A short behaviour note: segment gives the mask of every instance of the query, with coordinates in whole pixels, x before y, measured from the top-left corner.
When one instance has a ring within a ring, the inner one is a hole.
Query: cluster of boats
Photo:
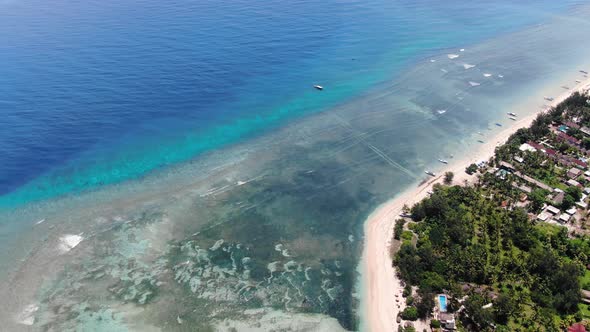
[[[517,118],[517,114],[513,112],[508,112],[507,115],[508,115],[510,120],[516,121],[517,120],[516,116]]]
[[[516,121],[517,119],[517,114],[513,112],[507,112],[507,114],[510,120]],[[437,174],[431,171],[427,170],[426,169],[425,173],[430,176],[435,177],[436,175]],[[554,98],[552,97],[545,96],[544,99],[548,101],[554,101]],[[439,162],[444,164],[448,164],[448,161],[443,159],[438,159]],[[443,114],[447,111],[445,110],[437,110],[438,115],[439,114]],[[580,70],[581,74],[588,75],[588,72],[584,70]],[[570,87],[566,86],[562,86],[562,88],[570,90]],[[502,125],[501,123],[497,123],[494,125],[501,127]],[[478,140],[479,143],[484,143],[482,139]],[[581,83],[581,81],[576,79],[576,83]],[[478,134],[482,135],[481,131]]]
[[[425,173],[430,176],[435,177],[436,175],[437,174],[431,171],[427,170],[426,169]],[[444,159],[438,159],[439,162],[444,164],[448,164],[448,161]]]

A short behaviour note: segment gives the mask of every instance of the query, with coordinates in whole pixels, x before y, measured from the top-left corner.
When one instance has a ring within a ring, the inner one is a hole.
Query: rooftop
[[[578,168],[574,167],[573,167],[568,170],[568,173],[570,173],[576,176],[580,175],[582,172],[583,171]]]
[[[572,179],[570,179],[565,183],[569,186],[580,186],[580,183]]]
[[[572,216],[566,213],[564,213],[559,217],[559,221],[566,222],[568,222],[570,219],[571,217]]]
[[[544,222],[548,220],[551,216],[550,212],[544,211],[537,216],[537,219]]]
[[[454,315],[450,313],[439,313],[439,320],[442,321],[446,321],[444,322],[450,321],[454,321]]]
[[[524,152],[525,151],[535,152],[537,149],[529,144],[527,143],[523,143],[519,148],[519,150]]]
[[[586,332],[586,329],[584,325],[580,323],[576,323],[569,327],[568,328],[567,332]]]

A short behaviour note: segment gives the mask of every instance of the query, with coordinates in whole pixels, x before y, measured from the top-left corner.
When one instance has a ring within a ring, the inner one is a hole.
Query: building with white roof
[[[523,143],[519,148],[519,150],[524,152],[525,151],[533,152],[538,151],[535,148],[527,143]]]

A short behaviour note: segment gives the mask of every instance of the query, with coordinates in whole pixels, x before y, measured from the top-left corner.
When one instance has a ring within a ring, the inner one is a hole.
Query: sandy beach
[[[470,176],[464,170],[469,164],[483,160],[487,160],[493,156],[496,147],[506,142],[509,137],[519,128],[528,127],[542,110],[520,118],[510,126],[504,128],[462,159],[454,160],[437,174],[426,182],[416,187],[412,187],[389,201],[379,206],[367,219],[364,225],[365,237],[362,266],[363,270],[363,309],[364,326],[370,331],[397,331],[396,315],[404,309],[405,304],[401,295],[403,288],[393,266],[390,252],[393,236],[394,223],[402,211],[404,205],[411,206],[426,197],[434,184],[442,183],[444,173],[450,171],[455,174],[453,184],[462,184],[466,181],[470,182],[476,179],[476,175]],[[590,79],[585,78],[583,82],[578,84],[574,89],[566,91],[557,97],[551,102],[551,106],[555,106],[576,91],[587,90],[590,86]],[[422,322],[418,321],[413,323],[417,331],[421,331],[425,328],[430,329]],[[399,294],[400,302],[395,302],[395,294]]]

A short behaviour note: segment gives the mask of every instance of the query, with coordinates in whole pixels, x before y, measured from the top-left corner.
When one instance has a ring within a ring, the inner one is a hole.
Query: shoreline
[[[510,126],[487,138],[485,143],[472,152],[438,170],[437,175],[422,183],[412,185],[398,195],[377,207],[367,218],[364,223],[364,245],[361,262],[362,279],[361,286],[363,296],[360,309],[363,328],[369,331],[391,331],[399,325],[396,320],[398,315],[405,307],[404,301],[399,302],[399,309],[394,299],[395,294],[401,295],[403,288],[394,268],[390,251],[392,245],[394,224],[401,212],[404,205],[411,206],[427,197],[429,191],[435,184],[443,182],[444,172],[454,172],[453,184],[470,183],[475,180],[477,175],[469,175],[464,171],[468,165],[481,160],[487,160],[494,155],[496,147],[505,143],[512,134],[521,128],[529,127],[539,114],[547,109],[544,108],[520,118]],[[550,103],[549,107],[554,107],[574,93],[585,90],[590,89],[590,78],[586,78],[581,82],[576,87],[559,95]],[[418,331],[429,327],[421,321],[415,321],[414,325]]]

